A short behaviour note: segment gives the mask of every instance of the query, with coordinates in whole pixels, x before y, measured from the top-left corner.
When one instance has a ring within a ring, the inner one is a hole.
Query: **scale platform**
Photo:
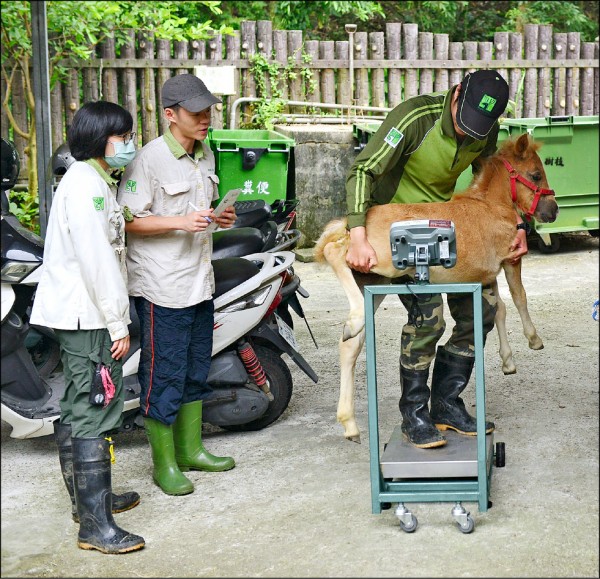
[[[446,478],[469,478],[478,476],[477,443],[477,437],[461,435],[451,430],[447,430],[443,433],[447,440],[447,444],[441,447],[426,449],[416,448],[403,436],[400,425],[397,424],[385,448],[380,461],[383,479]],[[487,472],[489,471],[493,454],[493,433],[485,435]]]

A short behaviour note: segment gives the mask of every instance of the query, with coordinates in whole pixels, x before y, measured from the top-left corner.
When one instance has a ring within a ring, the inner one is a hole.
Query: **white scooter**
[[[275,311],[293,280],[292,267],[295,257],[292,252],[282,251],[213,260],[216,286],[215,298],[215,324],[212,363],[207,382],[214,388],[213,395],[203,403],[203,420],[231,431],[245,431],[262,429],[277,420],[288,406],[293,388],[291,372],[281,356],[285,352],[316,384],[318,377],[299,352],[292,329]],[[28,438],[53,434],[53,423],[60,415],[59,401],[64,391],[64,382],[60,371],[42,378],[26,346],[29,330],[28,315],[42,267],[43,240],[23,227],[9,211],[5,190],[15,185],[3,179],[1,232],[2,240],[2,323],[1,418],[12,426],[11,438]],[[139,359],[139,323],[132,303],[130,309],[132,323],[130,327],[131,345],[123,370],[126,397],[122,429],[127,430],[144,426],[139,410],[140,386],[136,376]],[[52,340],[52,330],[36,327],[45,339]]]

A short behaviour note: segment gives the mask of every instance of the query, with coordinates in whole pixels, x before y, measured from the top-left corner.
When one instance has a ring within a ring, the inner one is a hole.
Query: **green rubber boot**
[[[217,472],[229,470],[236,466],[233,457],[218,457],[211,454],[204,448],[201,437],[202,423],[202,401],[195,401],[181,405],[173,427],[176,460],[181,471],[196,470],[212,472]]]
[[[148,418],[144,418],[144,425],[151,448],[154,468],[153,473],[153,480],[167,495],[185,495],[193,492],[194,488],[193,483],[183,475],[177,464],[175,457],[175,450],[173,436],[173,427],[162,423],[154,419]]]

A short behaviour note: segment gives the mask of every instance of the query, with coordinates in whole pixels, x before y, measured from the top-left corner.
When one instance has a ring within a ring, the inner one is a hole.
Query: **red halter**
[[[525,219],[529,221],[536,209],[541,195],[554,195],[555,193],[553,189],[540,188],[517,173],[507,160],[501,159],[510,174],[511,186],[511,195],[513,203],[517,203],[516,188],[516,181],[520,182],[536,194],[535,195],[530,209],[525,212]]]

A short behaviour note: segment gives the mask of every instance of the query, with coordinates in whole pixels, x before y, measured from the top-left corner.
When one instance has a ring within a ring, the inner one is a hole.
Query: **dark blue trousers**
[[[135,306],[140,321],[141,339],[141,349],[138,376],[141,387],[140,404],[143,416],[155,419],[169,426],[174,422],[181,405],[206,398],[213,390],[206,382],[210,368],[213,340],[214,312],[214,301],[208,300],[194,306],[178,309],[159,306],[141,297],[135,297]]]

